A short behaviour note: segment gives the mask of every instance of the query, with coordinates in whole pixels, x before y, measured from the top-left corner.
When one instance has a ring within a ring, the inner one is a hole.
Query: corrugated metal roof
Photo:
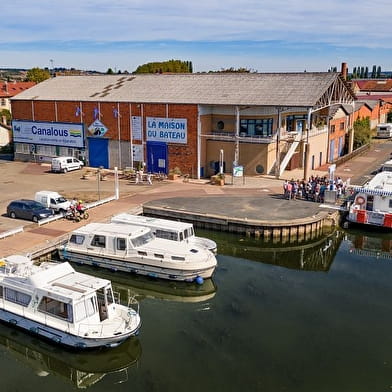
[[[301,73],[239,73],[227,74],[223,73],[205,74],[158,74],[79,76],[63,76],[49,79],[18,95],[14,100],[47,100],[124,102],[145,103],[181,103],[215,105],[259,105],[268,106],[272,105],[303,106],[313,107],[330,85],[339,77],[339,73],[311,73],[305,72]]]

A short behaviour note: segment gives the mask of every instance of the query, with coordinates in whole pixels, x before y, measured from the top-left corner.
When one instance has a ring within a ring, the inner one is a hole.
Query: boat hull
[[[116,347],[132,336],[138,335],[140,327],[140,323],[136,329],[115,336],[107,337],[99,337],[91,338],[84,336],[73,335],[68,331],[63,331],[22,316],[0,308],[0,321],[26,331],[43,339],[48,340],[57,344],[77,349],[84,349],[104,347]]]
[[[375,227],[388,229],[392,229],[392,214],[390,213],[375,211],[370,211],[362,209],[351,208],[346,218],[349,222],[357,224]]]
[[[193,282],[199,277],[206,279],[211,277],[215,269],[216,265],[209,265],[205,268],[191,269],[185,269],[158,267],[158,266],[145,263],[136,262],[132,260],[117,259],[113,257],[109,257],[96,255],[87,254],[80,251],[77,252],[66,248],[61,250],[60,251],[60,257],[64,260],[82,265],[89,265],[108,269],[112,271],[119,271],[147,276],[157,278],[179,281]]]

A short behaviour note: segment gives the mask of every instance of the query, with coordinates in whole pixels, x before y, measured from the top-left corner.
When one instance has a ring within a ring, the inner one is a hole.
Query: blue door
[[[333,162],[334,160],[334,154],[335,144],[335,140],[331,140],[330,143],[329,160],[329,162]]]
[[[89,154],[89,166],[94,167],[98,167],[102,166],[104,168],[109,168],[108,153],[108,139],[104,138],[88,138]]]
[[[162,142],[154,142],[150,141],[152,142],[147,142],[147,171],[153,173],[163,173],[168,174],[168,166],[167,157],[168,153],[167,144]]]
[[[343,154],[343,137],[339,137],[338,146],[338,155],[340,158]]]

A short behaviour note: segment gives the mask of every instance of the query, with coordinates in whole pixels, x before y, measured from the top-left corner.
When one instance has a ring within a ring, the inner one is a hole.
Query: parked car
[[[78,159],[73,157],[68,157],[62,156],[64,157],[57,157],[52,159],[51,166],[51,170],[54,172],[61,172],[65,173],[69,171],[74,170],[80,169],[83,167],[84,163]]]
[[[41,219],[46,218],[53,215],[53,209],[45,208],[42,204],[37,202],[34,200],[19,199],[21,200],[16,200],[11,202],[7,207],[7,215],[12,218],[20,218],[30,220],[37,223]]]
[[[44,207],[53,209],[56,212],[65,212],[71,207],[71,202],[62,196],[58,193],[53,191],[40,191],[35,194],[35,201],[41,203]]]

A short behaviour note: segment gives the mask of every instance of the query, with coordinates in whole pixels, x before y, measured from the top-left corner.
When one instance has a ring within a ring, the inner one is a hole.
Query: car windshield
[[[61,196],[61,197],[56,198],[55,200],[56,204],[61,203],[67,202],[67,199]]]
[[[43,205],[37,202],[30,202],[32,203],[28,203],[27,205],[29,209],[36,210],[46,208]]]

